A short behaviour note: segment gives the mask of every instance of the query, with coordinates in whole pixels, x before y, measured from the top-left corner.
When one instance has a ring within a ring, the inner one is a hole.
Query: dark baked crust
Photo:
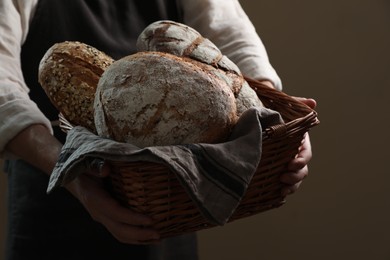
[[[114,60],[109,56],[93,47],[83,43],[67,41],[55,44],[48,50],[40,62],[38,80],[52,103],[64,116],[71,124],[84,126],[94,131],[93,107],[94,97],[99,79],[102,74],[107,67],[112,64]]]

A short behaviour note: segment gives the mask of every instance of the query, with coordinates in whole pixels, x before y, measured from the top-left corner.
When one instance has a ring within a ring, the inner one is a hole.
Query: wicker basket
[[[282,92],[273,89],[251,79],[247,79],[248,83],[254,89],[265,106],[280,113],[286,123],[267,128],[263,132],[262,157],[257,170],[240,204],[228,222],[246,217],[281,206],[285,203],[285,198],[281,194],[282,184],[279,179],[281,174],[285,172],[288,162],[296,156],[305,134],[308,130],[319,123],[316,112],[304,104]],[[154,226],[160,233],[162,238],[178,235],[213,227],[202,215],[174,174],[165,166],[161,164],[144,162],[128,163],[111,161],[112,173],[109,178],[113,194],[125,205],[137,212],[153,217],[156,221]],[[66,124],[61,124],[62,130],[67,131],[70,127]]]

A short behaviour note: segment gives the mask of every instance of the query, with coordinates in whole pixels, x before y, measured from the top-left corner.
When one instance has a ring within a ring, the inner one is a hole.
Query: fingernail
[[[97,169],[99,174],[102,172],[104,164],[104,161],[102,160],[98,162],[98,164]]]
[[[101,174],[104,164],[104,160],[99,158],[96,158],[91,161],[89,166],[90,170],[95,171],[99,174]]]

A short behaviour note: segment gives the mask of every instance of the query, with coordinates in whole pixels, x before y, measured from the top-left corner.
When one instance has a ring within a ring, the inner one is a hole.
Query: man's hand
[[[134,244],[143,244],[156,242],[159,238],[158,232],[148,227],[152,224],[152,219],[148,217],[134,212],[118,203],[105,189],[103,185],[103,178],[109,174],[109,168],[106,164],[98,167],[85,174],[78,177],[66,186],[66,187],[82,204],[90,214],[94,220],[104,225],[111,234],[123,243]],[[50,175],[58,159],[62,145],[56,138],[52,136],[47,128],[42,125],[33,125],[23,130],[5,146],[7,151],[22,159],[41,170],[48,175]]]
[[[308,132],[306,133],[304,139],[297,155],[294,159],[292,159],[288,165],[288,172],[287,172],[281,176],[281,180],[286,186],[282,190],[282,195],[286,196],[293,193],[298,189],[302,182],[304,178],[308,177],[308,164],[312,157],[312,152],[310,140]],[[316,101],[313,99],[309,99],[305,98],[297,97],[298,100],[304,103],[313,109],[316,107]]]
[[[280,179],[285,185],[281,192],[283,196],[285,196],[294,193],[298,189],[302,182],[304,178],[308,177],[308,164],[312,157],[312,153],[310,140],[308,132],[306,133],[304,139],[297,155],[294,159],[292,159],[288,165],[287,172],[283,174]],[[294,97],[299,101],[305,104],[313,109],[316,107],[316,101],[310,98]],[[275,88],[271,81],[263,80],[259,80],[264,84],[272,88]]]
[[[153,223],[153,219],[147,216],[136,213],[127,208],[124,207],[105,190],[103,184],[103,177],[109,175],[109,168],[107,165],[103,165],[101,172],[90,172],[77,178],[66,186],[66,187],[74,196],[78,198],[94,220],[104,225],[109,232],[120,242],[128,244],[148,244],[157,242],[159,240],[159,236],[158,232],[150,227]]]

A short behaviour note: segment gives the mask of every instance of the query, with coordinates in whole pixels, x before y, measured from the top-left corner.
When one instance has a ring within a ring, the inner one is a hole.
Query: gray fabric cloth
[[[130,162],[139,161],[164,163],[173,171],[201,212],[211,223],[219,225],[225,224],[233,213],[242,198],[261,159],[262,129],[282,122],[281,116],[277,112],[263,108],[250,108],[240,118],[227,142],[216,144],[193,144],[140,148],[131,144],[119,143],[109,139],[105,139],[95,135],[82,127],[75,127],[69,132],[58,162],[51,176],[47,191],[49,192],[59,186],[67,183],[88,169],[88,165],[98,159]]]

